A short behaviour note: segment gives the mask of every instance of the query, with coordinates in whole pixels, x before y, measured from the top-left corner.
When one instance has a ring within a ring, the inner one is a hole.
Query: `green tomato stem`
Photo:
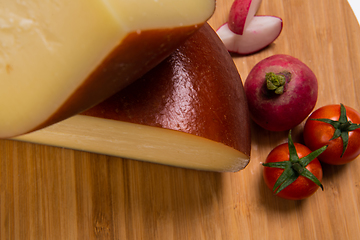
[[[304,170],[306,168],[302,167],[299,163],[294,163],[292,166],[293,170],[294,169],[300,176],[301,174]]]

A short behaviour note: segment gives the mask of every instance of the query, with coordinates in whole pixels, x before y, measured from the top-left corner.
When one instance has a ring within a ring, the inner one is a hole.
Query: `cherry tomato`
[[[277,196],[287,199],[294,200],[300,200],[308,197],[315,193],[318,189],[320,185],[321,189],[322,187],[321,181],[323,176],[322,166],[316,157],[327,148],[325,146],[313,152],[307,147],[299,143],[293,143],[289,133],[289,143],[282,144],[274,148],[268,155],[264,164],[263,176],[266,184]],[[280,184],[280,186],[275,186],[275,184]],[[281,185],[285,183],[285,187]]]
[[[354,160],[360,153],[360,115],[357,111],[350,107],[341,104],[339,105],[327,105],[320,108],[315,111],[310,115],[305,124],[303,133],[305,145],[312,150],[316,149],[325,145],[329,146],[322,154],[318,156],[319,160],[326,163],[336,165],[341,165]]]

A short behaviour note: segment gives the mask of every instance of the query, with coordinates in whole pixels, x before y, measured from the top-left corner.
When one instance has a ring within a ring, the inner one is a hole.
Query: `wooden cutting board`
[[[323,165],[325,191],[318,191],[311,198],[301,201],[287,201],[272,195],[262,180],[262,162],[273,147],[286,141],[287,133],[274,133],[265,131],[253,124],[252,129],[252,161],[245,170],[237,173],[217,173],[189,170],[52,147],[6,140],[0,140],[0,239],[200,239],[349,239],[360,239],[360,158],[349,164],[342,166]],[[308,65],[318,77],[320,88],[317,106],[341,102],[360,111],[360,27],[346,0],[263,0],[258,14],[280,16],[284,22],[284,28],[280,37],[269,48],[250,56],[232,56],[244,81],[254,64],[264,58],[277,53],[289,54],[300,59]],[[232,0],[218,0],[216,13],[209,22],[215,29],[226,21]],[[294,140],[301,141],[302,125],[294,130]]]

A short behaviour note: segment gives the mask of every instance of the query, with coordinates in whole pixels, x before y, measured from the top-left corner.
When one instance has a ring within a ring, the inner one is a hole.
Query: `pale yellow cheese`
[[[153,29],[178,27],[203,23],[210,17],[214,9],[214,1],[208,0],[53,0],[49,1],[29,0],[0,0],[0,138],[9,137],[27,132],[44,121],[59,108],[62,104],[103,60],[129,33]]]
[[[87,116],[78,115],[51,126],[32,133],[20,136],[14,139],[16,140],[61,147],[114,156],[179,167],[208,171],[227,172],[235,172],[244,168],[249,162],[249,157],[243,153],[221,143],[187,133],[161,128],[119,121]]]

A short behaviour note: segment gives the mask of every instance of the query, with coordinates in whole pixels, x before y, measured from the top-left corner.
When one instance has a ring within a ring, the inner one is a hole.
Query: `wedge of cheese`
[[[143,77],[126,88],[100,104],[78,115],[41,130],[16,138],[18,140],[58,146],[80,150],[163,164],[194,169],[212,171],[228,171],[235,172],[241,170],[249,163],[250,155],[250,125],[249,114],[241,80],[236,67],[231,57],[219,38],[210,26],[206,24],[175,51],[172,55]]]
[[[127,86],[166,58],[189,36],[212,15],[215,5],[215,0],[64,0],[45,1],[31,0],[21,1],[9,0],[0,0],[0,138],[11,137],[39,129],[74,115],[97,104]]]

